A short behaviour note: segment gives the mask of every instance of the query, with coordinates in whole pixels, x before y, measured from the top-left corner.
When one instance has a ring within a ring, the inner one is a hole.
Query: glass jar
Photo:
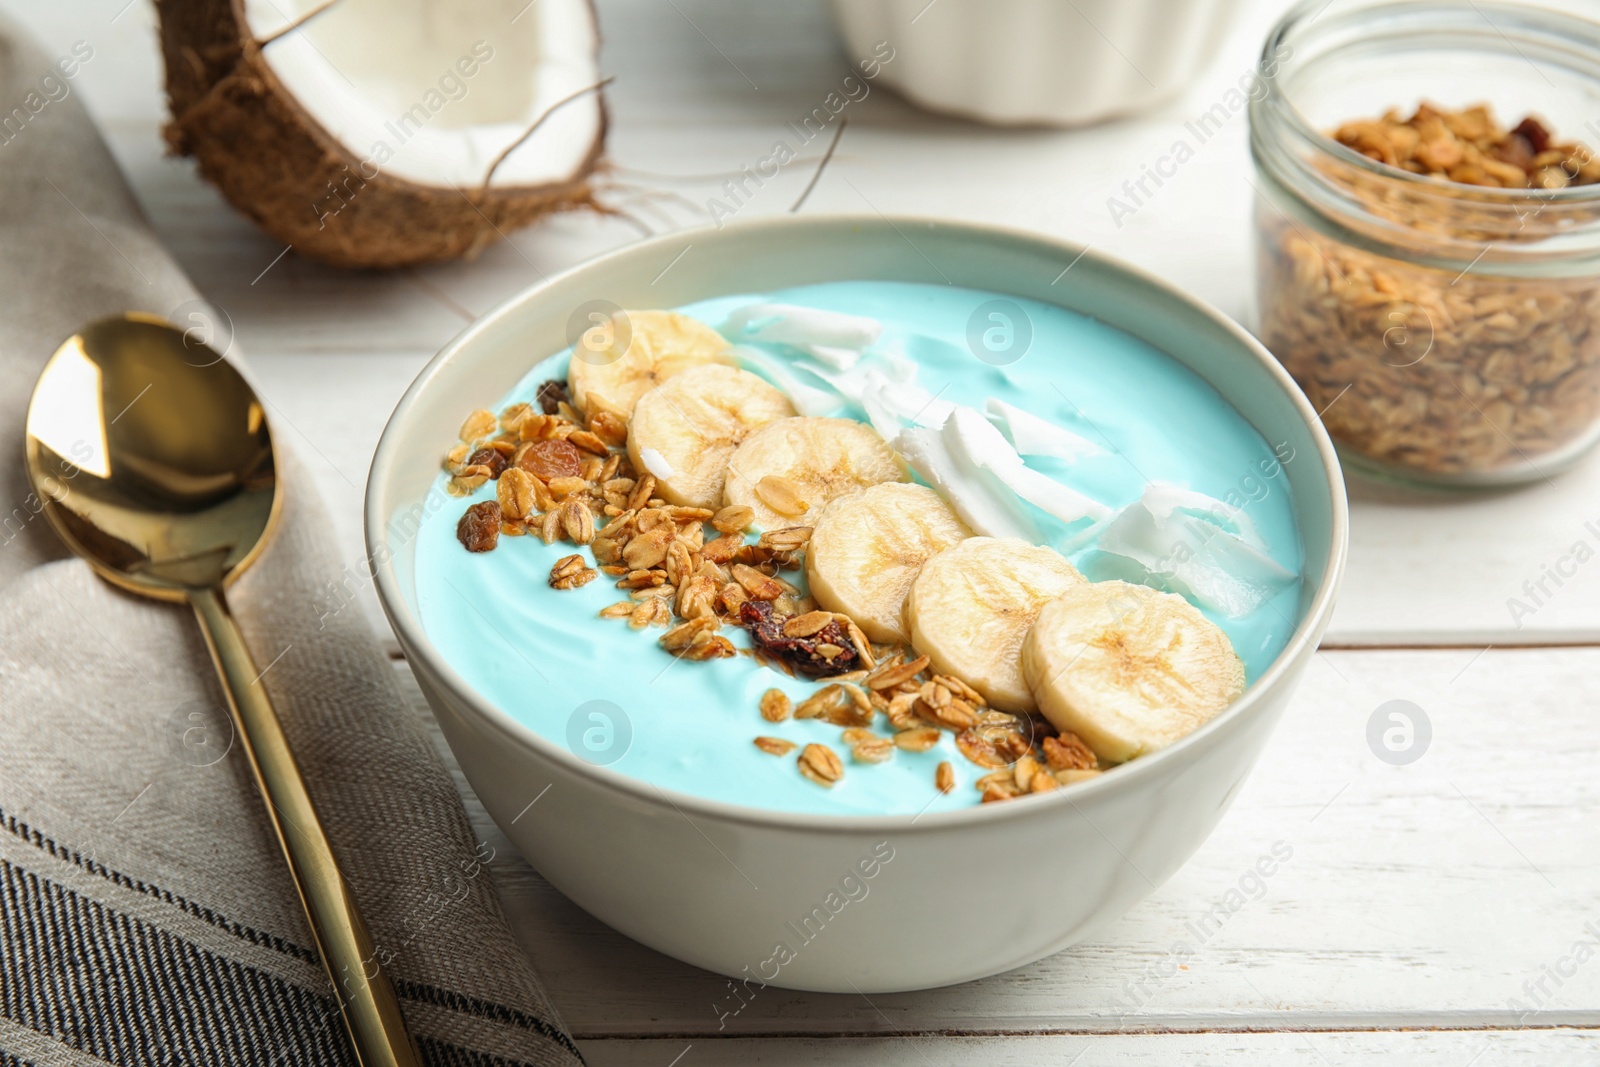
[[[1434,485],[1504,485],[1536,480],[1572,464],[1600,439],[1600,184],[1533,189],[1488,187],[1416,174],[1370,158],[1329,135],[1347,122],[1379,118],[1393,109],[1404,118],[1423,102],[1454,113],[1483,103],[1504,126],[1535,115],[1560,142],[1577,142],[1600,153],[1600,23],[1529,6],[1469,0],[1337,5],[1311,0],[1289,11],[1265,42],[1260,73],[1265,90],[1250,99],[1250,140],[1255,169],[1256,333],[1304,389],[1349,466],[1387,477]],[[1600,167],[1600,159],[1579,152],[1566,169]]]

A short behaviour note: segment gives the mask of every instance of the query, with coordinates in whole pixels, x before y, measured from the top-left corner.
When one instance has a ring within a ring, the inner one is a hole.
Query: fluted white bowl
[[[834,0],[834,11],[851,58],[871,64],[877,79],[923,107],[996,124],[1081,125],[1141,111],[1171,100],[1188,85],[1215,52],[1243,0]]]

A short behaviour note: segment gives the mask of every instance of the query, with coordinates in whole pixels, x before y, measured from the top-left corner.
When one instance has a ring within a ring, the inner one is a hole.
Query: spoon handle
[[[304,908],[317,947],[334,988],[348,1033],[362,1067],[420,1067],[420,1056],[405,1027],[394,987],[377,962],[375,946],[342,874],[260,676],[220,588],[191,590],[188,598],[199,619],[214,662],[226,688],[234,724]]]

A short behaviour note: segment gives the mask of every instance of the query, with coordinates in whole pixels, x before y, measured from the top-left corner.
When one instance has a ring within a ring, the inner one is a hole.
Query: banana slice
[[[669,311],[643,310],[623,312],[588,329],[575,349],[569,365],[568,382],[576,406],[588,416],[604,410],[628,419],[640,396],[665,380],[687,369],[708,363],[733,364],[735,359],[728,351],[728,343],[716,330],[690,317]],[[627,346],[623,352],[616,351],[619,341]]]
[[[1025,636],[1041,608],[1070,588],[1087,582],[1074,566],[1056,551],[1014,538],[971,537],[929,558],[914,581],[904,604],[904,621],[914,649],[928,656],[936,670],[967,682],[998,710],[1029,713],[1037,707],[1023,676],[1019,655]]]
[[[1022,670],[1043,714],[1058,728],[1078,734],[1103,761],[1120,762],[1161,749],[1203,725],[1240,695],[1245,683],[1244,668],[1225,633],[1182,597],[1122,581],[1113,580],[1074,586],[1042,609],[1022,645]]]
[[[655,472],[659,494],[672,505],[713,508],[721,507],[728,462],[738,447],[757,427],[795,414],[785,395],[756,375],[717,363],[685,369],[639,397],[633,410],[627,448],[635,470]]]
[[[885,643],[911,643],[903,621],[903,602],[927,559],[971,536],[971,532],[937,492],[919,484],[888,482],[835,499],[819,516],[806,551],[806,571],[810,592],[821,607],[851,616],[870,640]]]
[[[761,531],[797,525],[814,525],[824,506],[836,498],[879,483],[907,481],[909,477],[891,448],[869,425],[846,418],[794,417],[768,423],[747,436],[729,460],[724,502],[754,509],[754,526]]]

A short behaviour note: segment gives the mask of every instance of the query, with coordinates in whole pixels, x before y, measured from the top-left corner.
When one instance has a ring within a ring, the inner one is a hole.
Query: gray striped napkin
[[[148,228],[109,153],[72,91],[73,64],[45,54],[6,23],[0,26],[0,171],[0,557],[0,1065],[351,1065],[336,1004],[227,720],[202,640],[189,612],[121,595],[63,553],[30,494],[20,462],[24,410],[33,380],[49,353],[83,322],[128,309],[184,319],[204,305]],[[356,612],[319,613],[319,593],[338,572],[327,538],[329,523],[305,470],[285,454],[285,518],[268,551],[234,588],[232,602],[285,725],[426,1060],[434,1066],[582,1063],[507,926],[488,871],[489,848],[475,841],[452,781],[397,691],[391,669]]]

